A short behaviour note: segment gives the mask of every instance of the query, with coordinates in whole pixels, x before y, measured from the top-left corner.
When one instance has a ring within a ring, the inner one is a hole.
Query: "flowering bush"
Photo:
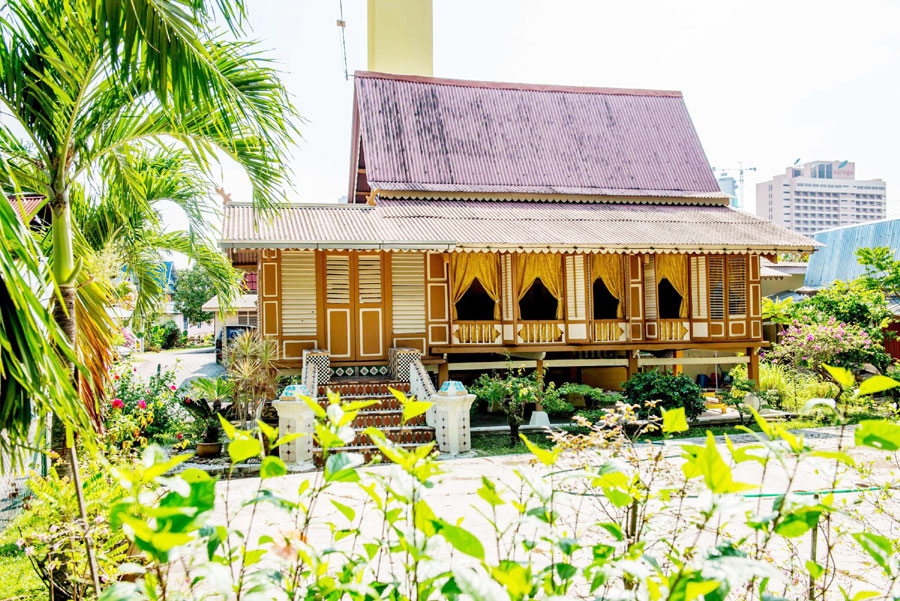
[[[890,360],[883,348],[871,335],[859,326],[839,322],[832,317],[823,322],[805,323],[794,321],[782,334],[781,341],[762,357],[771,363],[789,365],[822,373],[822,365],[827,364],[845,367],[868,362],[880,367],[888,364]]]
[[[133,447],[141,448],[152,442],[165,442],[176,436],[177,433],[184,429],[187,421],[187,414],[175,398],[176,387],[174,370],[164,370],[145,381],[137,375],[136,370],[131,364],[126,363],[115,366],[110,380],[112,389],[108,391],[108,396],[111,400],[106,424],[108,444],[126,451]]]

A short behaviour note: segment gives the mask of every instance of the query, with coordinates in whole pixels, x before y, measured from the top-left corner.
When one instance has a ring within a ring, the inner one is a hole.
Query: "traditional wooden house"
[[[230,201],[225,207],[222,246],[230,251],[258,251],[259,322],[262,334],[276,341],[285,368],[301,368],[305,349],[326,351],[336,374],[382,374],[391,348],[415,348],[444,380],[456,362],[509,354],[551,364],[620,368],[626,376],[639,367],[639,351],[675,351],[655,363],[678,364],[685,348],[746,352],[752,378],[758,367],[757,351],[762,344],[760,258],[775,261],[779,253],[809,253],[816,246],[812,240],[729,206],[727,196],[720,192],[680,92],[526,85],[361,72],[355,75],[348,204],[290,204],[271,218],[258,216],[250,205]]]

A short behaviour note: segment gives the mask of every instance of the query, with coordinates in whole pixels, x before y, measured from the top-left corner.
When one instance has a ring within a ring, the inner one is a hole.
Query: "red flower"
[[[111,402],[111,406],[115,409],[122,409],[124,405],[124,404],[122,400],[118,398],[114,398]]]
[[[117,374],[114,376],[115,380],[119,380],[120,378],[121,377]]]
[[[191,399],[189,398],[185,398],[185,403],[190,403],[191,401]]]
[[[182,435],[181,433],[177,433],[176,436],[177,439],[180,440],[184,437]]]
[[[177,390],[177,386],[173,385],[171,385],[170,388],[172,391],[176,391]]]
[[[138,407],[141,409],[146,409],[147,405],[145,401],[144,400],[140,400],[138,403]]]

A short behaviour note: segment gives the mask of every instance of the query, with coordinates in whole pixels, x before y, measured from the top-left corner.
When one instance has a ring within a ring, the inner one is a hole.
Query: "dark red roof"
[[[27,217],[29,220],[35,217],[35,215],[40,206],[44,204],[46,197],[42,195],[36,195],[24,194],[20,196],[8,196],[7,200],[12,205],[19,217],[23,219]]]
[[[721,198],[721,194],[680,92],[568,87],[467,81],[358,72],[355,79],[354,138],[358,127],[365,172],[361,189],[439,193],[454,193]],[[354,156],[354,180],[357,163]]]

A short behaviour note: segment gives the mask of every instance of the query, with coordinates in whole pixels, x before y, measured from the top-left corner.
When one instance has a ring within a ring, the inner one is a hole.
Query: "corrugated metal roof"
[[[712,172],[680,92],[624,90],[478,82],[358,72],[355,79],[356,107],[369,188],[385,191],[461,192],[623,196],[691,197],[706,198],[709,205],[727,201]]]
[[[575,250],[629,249],[642,252],[669,249],[743,252],[749,249],[770,252],[808,252],[816,245],[812,240],[755,216],[724,206],[700,206],[625,204],[517,203],[476,201],[381,200],[374,208],[363,205],[290,205],[278,210],[271,220],[258,219],[251,205],[228,204],[225,209],[221,246],[228,248],[280,247],[285,248],[356,246],[408,248],[439,247],[462,249],[505,248]]]
[[[24,219],[26,216],[30,219],[34,217],[39,207],[44,204],[46,197],[43,195],[24,194],[19,196],[8,196],[7,198],[10,204],[12,205],[19,217]]]
[[[257,294],[243,294],[236,297],[234,302],[233,309],[236,310],[245,310],[257,308]],[[216,295],[202,305],[201,310],[209,312],[214,312],[219,311],[220,307],[218,296]]]
[[[836,280],[852,280],[864,274],[864,269],[858,262],[855,255],[856,249],[886,246],[894,250],[896,257],[896,249],[900,248],[900,219],[888,219],[869,223],[847,226],[818,232],[812,235],[814,239],[825,245],[823,249],[813,255],[810,259],[804,283],[805,287],[815,289],[826,287]]]

